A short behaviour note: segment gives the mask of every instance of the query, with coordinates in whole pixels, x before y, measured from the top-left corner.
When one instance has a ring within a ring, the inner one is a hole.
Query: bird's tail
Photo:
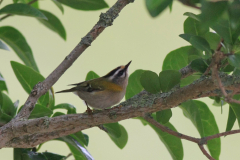
[[[56,92],[54,93],[61,93],[68,92],[72,92],[76,91],[76,87],[69,89]]]

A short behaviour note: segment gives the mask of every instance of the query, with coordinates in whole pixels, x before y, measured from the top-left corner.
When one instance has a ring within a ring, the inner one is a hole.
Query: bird
[[[70,84],[70,85],[74,85],[75,87],[69,89],[56,92],[57,93],[72,92],[75,94],[86,103],[87,107],[87,111],[88,113],[92,113],[92,111],[89,107],[89,106],[95,109],[101,110],[109,108],[114,105],[120,102],[124,96],[126,92],[126,90],[128,83],[128,68],[132,61],[131,61],[125,65],[119,66],[114,69],[104,76],[94,79],[74,84]]]

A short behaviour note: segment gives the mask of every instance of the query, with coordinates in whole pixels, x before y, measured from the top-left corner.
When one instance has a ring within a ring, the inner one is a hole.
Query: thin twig
[[[240,133],[240,129],[236,130],[233,130],[225,132],[220,133],[213,135],[205,137],[205,140],[208,141],[213,139],[218,138],[229,135]]]
[[[200,138],[190,137],[192,136],[185,135],[181,133],[174,131],[159,123],[151,117],[149,115],[145,115],[144,118],[146,121],[160,129],[164,132],[166,132],[172,135],[181,139],[184,139],[198,144],[199,147],[205,156],[210,160],[216,160],[211,156],[210,156],[208,152],[205,150],[203,145],[206,144],[207,144],[208,141],[216,138],[220,138],[220,137],[233,134],[240,133],[240,130],[235,130],[224,132],[209,136]]]
[[[2,4],[3,0],[0,0],[0,6]]]
[[[201,142],[200,141],[200,138],[196,138],[182,134],[183,133],[179,133],[170,129],[167,127],[159,123],[151,117],[147,115],[147,116],[144,117],[145,120],[152,124],[160,129],[164,132],[166,132],[181,139],[183,139],[197,143]]]
[[[218,83],[217,83],[224,96],[225,97],[229,96],[228,95],[223,85],[219,76],[219,74],[217,68],[212,68],[212,75],[214,79],[216,79]]]
[[[5,19],[10,16],[12,16],[12,14],[8,14],[0,18],[0,22],[1,21]],[[26,4],[30,5],[36,2],[37,1],[39,0],[33,0],[28,3]],[[1,0],[0,5],[1,3],[1,2],[4,0]]]
[[[218,45],[216,51],[220,51],[222,47],[222,45],[224,41],[224,39],[221,39],[221,40]]]
[[[71,153],[70,152],[67,156],[62,159],[63,160],[65,160],[74,154]]]
[[[210,160],[215,160],[212,156],[207,153],[209,152],[207,152],[202,144],[198,144],[199,147],[203,154]]]
[[[106,132],[107,134],[108,132],[108,131],[103,125],[103,124],[99,125],[98,124],[98,128]]]
[[[224,41],[224,39],[221,39],[221,40],[218,45],[216,49],[216,51],[212,57],[212,60],[210,64],[204,73],[204,75],[206,75],[210,72],[211,68],[215,65],[218,65],[222,59],[222,58],[226,56],[227,55],[225,55],[221,52],[220,51],[222,47],[222,45]]]
[[[187,6],[197,9],[202,9],[199,7],[194,5],[187,2],[183,0],[178,0],[178,1]]]

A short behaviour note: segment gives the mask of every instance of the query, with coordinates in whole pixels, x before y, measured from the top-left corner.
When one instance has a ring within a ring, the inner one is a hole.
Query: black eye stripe
[[[123,75],[124,71],[125,70],[122,70],[118,72],[118,75],[119,77]]]
[[[108,73],[108,74],[104,76],[105,78],[108,77],[113,76],[115,72],[121,68],[122,67],[118,67],[116,68]]]

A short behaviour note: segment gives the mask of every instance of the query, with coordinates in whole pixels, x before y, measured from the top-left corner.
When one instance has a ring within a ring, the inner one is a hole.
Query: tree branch
[[[175,89],[165,93],[151,94],[145,91],[140,92],[140,93],[115,107],[106,110],[96,111],[90,116],[86,113],[80,114],[65,115],[52,118],[45,117],[23,121],[18,121],[14,123],[9,127],[2,126],[1,130],[0,139],[3,139],[5,142],[0,141],[0,147],[5,147],[7,145],[7,147],[24,147],[22,148],[32,147],[36,145],[55,138],[65,136],[76,132],[82,130],[103,124],[108,123],[112,123],[131,118],[144,116],[146,113],[150,113],[175,107],[186,100],[209,96],[218,96],[221,92],[211,79],[213,78],[203,76],[198,80],[191,84],[182,88]],[[223,84],[229,93],[240,84],[240,77],[231,76],[223,73],[220,77]],[[26,140],[30,140],[27,144],[22,141],[26,142]],[[10,140],[11,140],[8,144],[7,142]]]
[[[180,72],[182,76],[181,75],[181,79],[185,78],[191,75],[196,72],[196,71],[191,68],[190,65],[190,64],[185,67],[179,70],[179,72]]]
[[[200,149],[206,157],[210,160],[216,160],[210,155],[209,154],[205,149],[203,145],[199,144],[198,144]]]
[[[17,133],[13,132],[9,133],[9,135],[5,135],[5,130],[12,130],[12,127],[15,126],[16,122],[22,121],[23,119],[27,120],[32,111],[38,99],[39,98],[49,90],[63,74],[73,63],[91,44],[99,35],[105,28],[111,25],[120,12],[125,6],[131,2],[135,1],[133,0],[118,0],[106,13],[102,13],[98,22],[84,38],[82,38],[81,42],[77,44],[77,45],[73,50],[53,72],[42,82],[38,83],[33,89],[27,100],[18,115],[10,122],[2,127],[1,126],[0,135],[0,148],[3,147],[6,142],[15,137],[16,137]]]

